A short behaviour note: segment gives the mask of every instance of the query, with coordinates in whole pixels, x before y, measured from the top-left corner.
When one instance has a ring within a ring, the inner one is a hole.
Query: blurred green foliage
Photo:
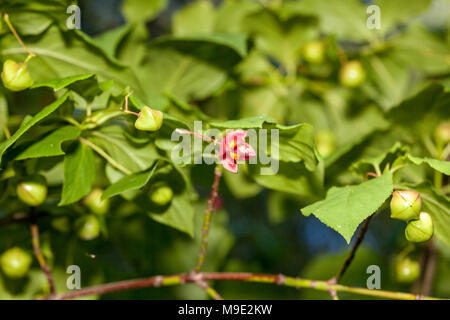
[[[367,267],[376,263],[382,269],[382,289],[410,291],[411,287],[396,282],[394,259],[407,245],[402,222],[390,220],[386,202],[392,188],[400,186],[421,192],[425,209],[433,216],[438,259],[432,295],[450,297],[450,230],[449,147],[435,142],[433,132],[440,123],[450,119],[450,57],[450,2],[419,0],[372,1],[381,9],[381,30],[367,28],[367,3],[356,0],[259,0],[190,1],[181,6],[174,1],[124,0],[113,9],[122,14],[116,20],[86,1],[81,1],[82,30],[68,30],[66,7],[76,2],[60,0],[45,1],[3,0],[0,12],[7,13],[27,47],[37,55],[26,64],[35,84],[28,90],[13,92],[0,84],[0,219],[0,252],[17,246],[32,254],[29,226],[25,223],[1,223],[30,209],[17,199],[14,189],[19,178],[38,173],[46,177],[49,197],[38,209],[42,249],[54,275],[58,292],[66,291],[66,268],[73,263],[81,267],[82,287],[126,279],[190,271],[194,266],[199,249],[203,214],[213,179],[212,165],[178,166],[170,158],[174,144],[170,136],[176,128],[192,129],[194,120],[203,120],[206,128],[259,128],[280,130],[280,168],[276,176],[259,175],[260,165],[240,165],[238,176],[225,171],[219,192],[218,211],[214,213],[204,271],[242,271],[285,274],[325,280],[336,274],[349,248],[340,233],[349,241],[359,223],[376,210],[364,244],[341,283],[366,287]],[[303,299],[330,298],[327,293],[258,284],[222,282],[213,284],[225,299]],[[0,272],[0,299],[31,299],[50,293],[44,276],[35,258],[30,271],[22,278],[12,279]],[[192,284],[179,287],[142,289],[106,295],[102,298],[144,299],[207,298],[204,292]],[[118,111],[131,89],[130,108],[139,109],[146,105],[164,113],[163,126],[155,133],[142,132],[133,128],[134,117]],[[0,31],[0,61],[25,61],[25,52],[3,21]],[[83,199],[95,188],[101,188],[111,203],[107,214],[92,214]],[[160,207],[148,199],[153,186],[163,183],[172,189],[173,199]],[[350,61],[359,61],[365,74],[356,74],[356,82],[343,81],[339,71]],[[307,44],[319,43],[320,60],[304,56]],[[395,170],[382,176],[390,179],[364,182],[366,172],[380,173]],[[418,244],[409,255],[416,260],[426,246]],[[103,14],[107,23],[93,27]],[[347,201],[329,202],[336,197]],[[362,298],[343,294],[342,298]]]

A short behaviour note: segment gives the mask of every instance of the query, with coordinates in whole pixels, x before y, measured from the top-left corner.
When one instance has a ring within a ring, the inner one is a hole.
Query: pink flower
[[[244,130],[234,130],[227,133],[220,143],[219,142],[211,138],[198,133],[193,132],[182,129],[177,129],[178,132],[182,134],[189,134],[199,136],[205,139],[207,139],[217,144],[220,144],[220,150],[219,154],[220,162],[223,168],[233,173],[237,173],[238,171],[237,161],[247,160],[256,156],[256,152],[251,145],[245,142],[245,138],[248,132]]]
[[[222,166],[227,170],[234,173],[238,172],[237,160],[247,160],[256,156],[254,149],[249,144],[245,142],[245,138],[248,132],[244,130],[233,130],[235,131],[228,132],[221,142],[219,155]]]

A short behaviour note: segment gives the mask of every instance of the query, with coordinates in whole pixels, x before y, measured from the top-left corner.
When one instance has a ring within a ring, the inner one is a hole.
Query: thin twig
[[[39,234],[39,229],[37,223],[37,219],[35,209],[34,207],[31,207],[31,213],[30,217],[31,225],[30,225],[32,240],[33,250],[36,257],[48,281],[50,289],[50,295],[52,296],[56,294],[56,292],[54,284],[54,280],[49,267],[48,266],[43,255],[40,247]]]
[[[77,290],[54,296],[48,296],[47,299],[71,299],[93,295],[98,295],[115,292],[140,288],[182,285],[186,283],[195,283],[200,280],[203,281],[237,281],[272,284],[296,288],[308,288],[323,291],[328,291],[333,290],[337,292],[345,292],[387,299],[414,300],[420,299],[431,300],[442,300],[439,298],[422,296],[409,293],[378,290],[340,285],[341,284],[332,284],[328,281],[314,280],[304,279],[296,277],[290,277],[278,274],[264,274],[244,273],[222,272],[212,272],[208,273],[197,273],[181,274],[162,276],[155,276],[147,278],[123,281],[99,285]]]
[[[218,195],[218,190],[222,173],[221,168],[216,165],[214,173],[214,180],[210,197],[208,201],[207,206],[205,213],[203,226],[202,231],[201,247],[199,255],[195,269],[195,272],[199,272],[203,265],[205,258],[207,248],[209,232],[210,228],[211,218],[214,207],[215,202]]]
[[[36,56],[36,54],[29,50],[24,43],[18,34],[10,21],[9,16],[6,12],[4,15],[4,20],[14,36],[27,53],[32,57]]]
[[[81,137],[78,138],[81,142],[95,151],[111,164],[112,166],[121,171],[127,175],[129,175],[133,173],[128,169],[123,166],[106,153],[105,151],[95,144],[88,140]]]
[[[205,291],[212,299],[217,300],[223,300],[223,299],[219,293],[209,285],[208,284],[206,281],[202,280],[198,280],[194,282],[201,288],[205,290]]]
[[[373,215],[372,215],[365,219],[363,224],[358,234],[355,242],[350,252],[341,268],[335,277],[331,279],[331,282],[338,283],[340,279],[344,274],[345,273],[352,262],[354,258],[356,252],[358,248],[362,242],[367,231],[369,223]]]
[[[430,294],[432,287],[436,266],[436,260],[437,252],[433,240],[432,240],[428,243],[427,248],[427,256],[424,273],[421,291],[421,294],[426,295]]]

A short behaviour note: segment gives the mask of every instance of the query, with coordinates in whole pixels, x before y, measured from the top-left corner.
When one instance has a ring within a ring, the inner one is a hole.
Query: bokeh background
[[[316,279],[328,279],[336,273],[350,248],[342,237],[313,216],[303,217],[299,209],[312,201],[286,192],[272,191],[227,174],[221,186],[218,211],[214,213],[210,244],[205,271],[242,271],[285,274]],[[396,88],[389,87],[383,80],[371,79],[375,92],[369,90],[347,93],[338,88],[333,92],[340,97],[320,95],[320,89],[303,92],[291,102],[288,96],[279,93],[286,89],[286,71],[281,68],[276,58],[260,59],[254,43],[250,41],[250,58],[237,67],[240,80],[232,79],[221,93],[215,93],[203,99],[191,99],[205,114],[222,120],[262,114],[270,115],[285,124],[311,122],[320,129],[328,129],[328,125],[323,123],[323,115],[340,99],[344,100],[343,105],[356,106],[373,102],[375,96],[380,99],[376,110],[387,109],[424,86],[422,58],[427,61],[425,71],[437,76],[448,73],[449,43],[449,1],[435,0],[428,9],[412,18],[427,31],[410,31],[407,50],[413,51],[420,47],[426,47],[435,53],[443,52],[447,65],[443,66],[439,57],[418,57],[413,64],[395,65],[383,60],[393,73],[390,78]],[[213,177],[213,167],[202,165],[192,167],[191,178],[199,197],[195,205],[196,219],[196,238],[192,239],[183,233],[157,223],[146,216],[123,207],[109,217],[107,223],[108,235],[89,242],[81,241],[73,234],[56,232],[49,219],[43,220],[41,224],[43,248],[52,266],[58,286],[64,288],[66,276],[64,266],[76,264],[82,268],[82,286],[147,276],[183,272],[194,267],[199,247],[199,237],[203,214]],[[386,205],[372,221],[362,247],[342,282],[349,285],[365,287],[368,265],[379,265],[382,272],[382,288],[387,290],[414,291],[414,284],[399,284],[395,278],[394,258],[408,245],[404,237],[404,223],[390,219]],[[208,29],[209,13],[218,11],[227,2],[230,6],[241,1],[205,1],[171,0],[151,0],[144,6],[145,26],[151,40],[169,34],[197,33]],[[124,10],[140,5],[140,1],[128,1],[126,9],[122,0],[80,0],[82,30],[92,37],[129,26]],[[217,282],[213,286],[226,299],[329,299],[329,293],[305,289],[299,290],[262,284]],[[204,292],[193,284],[179,287],[142,289],[103,295],[103,299],[198,299],[207,298]],[[27,298],[39,295],[44,279],[39,268],[35,265],[27,279],[13,280],[0,276],[0,298]],[[450,251],[442,247],[439,252],[432,295],[450,297]],[[26,225],[1,226],[0,235],[2,248],[14,243],[28,246],[29,236]],[[281,1],[243,1],[250,5],[234,8],[229,18],[222,21],[222,30],[238,28],[231,15],[240,16],[253,5],[266,7],[276,11]],[[328,178],[327,185],[356,181],[353,177],[333,174]],[[373,118],[369,117],[355,126],[352,135],[361,135]],[[319,79],[324,75],[336,83],[336,73],[325,68],[317,71]],[[265,33],[262,26],[250,23],[247,35]],[[305,105],[313,105],[322,110],[317,117],[313,108],[308,109],[311,114],[294,111]],[[345,40],[342,44],[349,52],[360,44]],[[343,161],[330,170],[340,171],[350,164]],[[255,87],[253,82],[262,77],[265,82],[262,89]],[[181,13],[197,6],[198,16]],[[296,73],[294,83],[303,83],[303,75]],[[421,247],[410,254],[416,259],[420,259]],[[341,298],[365,298],[342,293]],[[337,133],[336,139],[339,146],[341,137]],[[328,14],[338,16],[340,12],[336,11]],[[344,112],[358,113],[350,108]],[[250,80],[240,82],[245,76]],[[350,125],[344,121],[340,125]],[[292,41],[296,41],[294,32]]]

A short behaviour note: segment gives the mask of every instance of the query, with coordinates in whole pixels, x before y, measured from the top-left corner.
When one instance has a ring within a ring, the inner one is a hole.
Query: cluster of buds
[[[395,191],[390,204],[391,214],[391,218],[398,219],[407,222],[407,225],[405,231],[405,235],[408,241],[413,242],[423,242],[427,241],[432,237],[434,230],[433,221],[431,215],[426,212],[421,212],[422,203],[420,194],[415,191]]]

